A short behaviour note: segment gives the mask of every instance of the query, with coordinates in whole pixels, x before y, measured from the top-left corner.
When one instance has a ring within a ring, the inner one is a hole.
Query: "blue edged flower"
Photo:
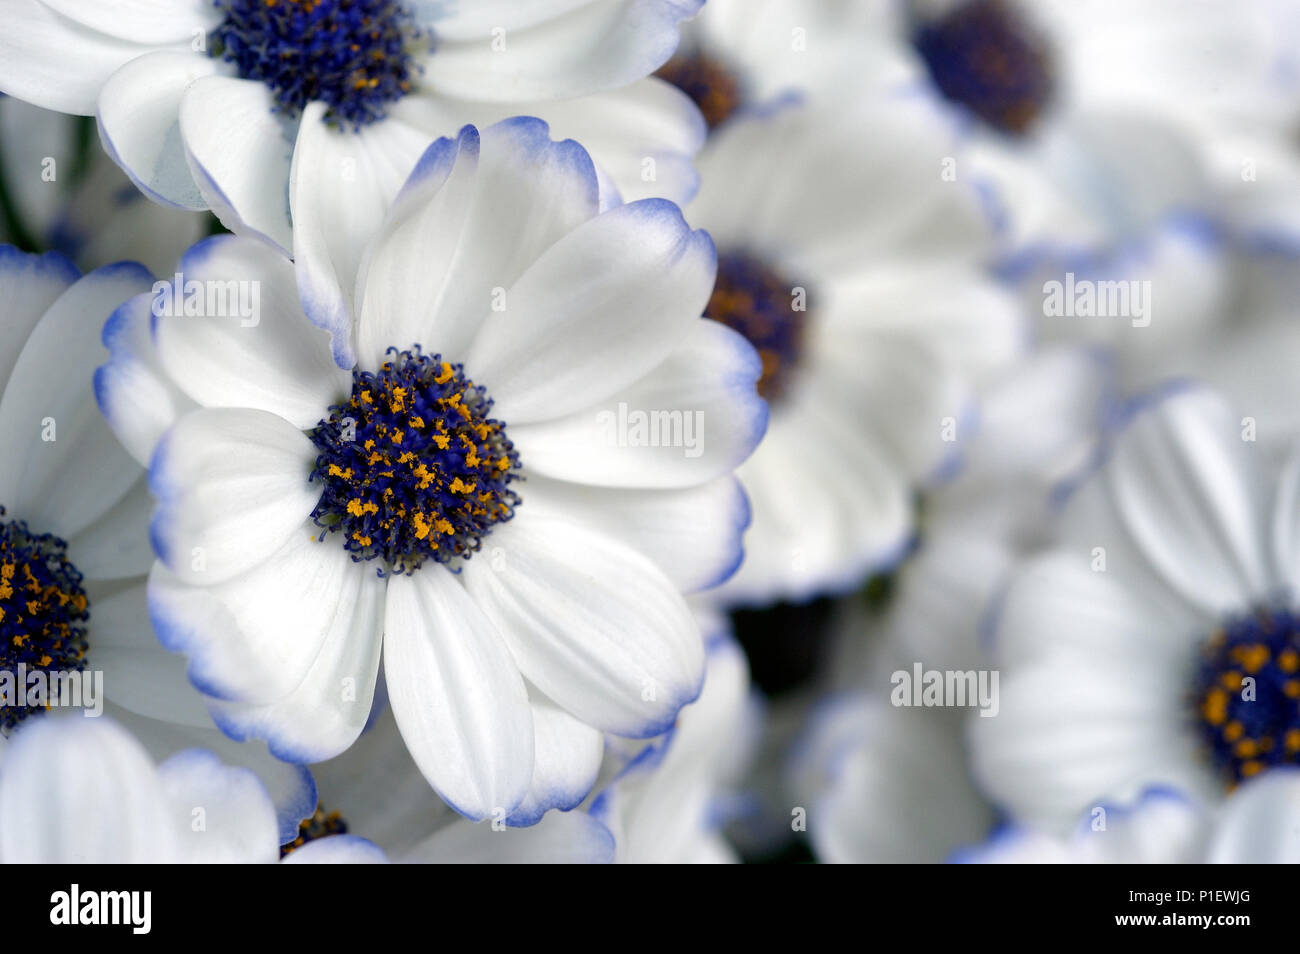
[[[388,699],[414,759],[437,791],[465,816],[531,823],[550,807],[573,808],[594,784],[603,732],[642,738],[662,733],[701,688],[705,649],[682,594],[715,585],[738,565],[749,506],[732,472],[760,441],[768,412],[755,390],[760,361],[742,335],[700,316],[713,285],[717,258],[708,235],[690,230],[674,204],[653,198],[601,211],[595,166],[576,142],[551,142],[544,122],[523,117],[435,142],[425,153],[347,286],[356,289],[356,311],[334,322],[298,266],[254,240],[218,236],[184,255],[171,291],[137,296],[114,312],[103,333],[113,355],[95,378],[104,415],[138,460],[150,462],[156,563],[148,586],[153,623],[166,647],[189,655],[189,674],[221,727],[234,738],[264,737],[280,757],[299,762],[326,760],[350,746],[369,719],[382,655]]]

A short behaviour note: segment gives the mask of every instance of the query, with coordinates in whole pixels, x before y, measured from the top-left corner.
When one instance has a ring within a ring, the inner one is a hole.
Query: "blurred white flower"
[[[1300,763],[1300,625],[1294,612],[1300,458],[1292,458],[1280,475],[1254,438],[1250,419],[1237,417],[1216,395],[1182,387],[1139,404],[1097,468],[1074,488],[1064,513],[1060,544],[1024,564],[1001,597],[991,651],[1002,673],[1000,711],[996,718],[970,720],[975,769],[982,786],[1019,821],[1058,832],[1102,798],[1129,800],[1150,784],[1174,786],[1212,804],[1232,785],[1271,769]]]
[[[985,611],[1019,554],[1051,536],[1050,488],[1073,466],[1077,466],[1095,442],[1108,398],[1095,354],[1055,348],[1029,358],[983,390],[979,428],[958,478],[924,496],[919,544],[894,576],[887,604],[879,616],[849,604],[837,626],[839,647],[827,667],[827,693],[811,712],[809,726],[795,744],[789,779],[792,802],[809,805],[808,833],[819,860],[835,862],[941,862],[957,847],[982,838],[995,814],[971,780],[963,732],[970,710],[963,708],[907,708],[890,705],[892,674],[920,664],[927,670],[969,672],[987,670],[993,665],[983,643]]]
[[[1175,864],[1300,864],[1300,771],[1279,768],[1242,784],[1214,811],[1173,789],[1146,788],[1131,805],[1098,805],[1087,813],[1069,836],[1055,836],[1015,826],[1005,827],[986,843],[957,853],[951,860],[964,863]]]
[[[645,200],[599,213],[595,171],[581,146],[549,140],[545,123],[522,117],[435,143],[421,160],[357,277],[357,320],[329,339],[300,308],[293,264],[247,238],[214,238],[190,250],[178,268],[187,288],[256,289],[261,306],[244,314],[181,316],[151,293],[128,301],[104,330],[113,358],[97,373],[97,391],[107,419],[139,461],[152,461],[154,567],[148,589],[153,622],[165,646],[190,656],[189,676],[232,738],[266,738],[275,754],[294,762],[322,761],[349,747],[369,717],[382,650],[390,703],[416,762],[445,800],[469,817],[532,824],[549,808],[578,805],[595,781],[603,731],[633,737],[660,735],[700,690],[704,647],[682,593],[714,585],[737,565],[748,507],[733,473],[763,433],[768,410],[755,391],[759,360],[743,337],[699,316],[714,281],[714,245],[665,200]],[[669,433],[640,419],[651,414],[679,425]]]
[[[718,130],[699,159],[704,185],[689,210],[719,246],[718,282],[704,313],[748,336],[764,362],[759,388],[772,407],[770,428],[756,455],[739,471],[755,511],[742,568],[717,594],[731,603],[757,604],[849,590],[902,557],[914,531],[913,492],[919,485],[945,475],[974,424],[974,383],[1016,356],[1021,330],[1016,304],[981,272],[981,257],[988,249],[978,199],[972,190],[941,175],[952,145],[934,115],[912,99],[876,97],[845,113],[789,104],[733,120]]]

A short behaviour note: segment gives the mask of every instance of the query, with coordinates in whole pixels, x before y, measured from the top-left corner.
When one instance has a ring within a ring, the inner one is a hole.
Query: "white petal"
[[[385,675],[394,715],[413,758],[431,784],[454,809],[474,820],[503,818],[519,804],[526,793],[534,762],[533,723],[525,688],[517,666],[493,624],[474,603],[456,577],[443,567],[429,564],[410,576],[394,576],[389,583],[385,620]]]
[[[210,76],[220,68],[213,58],[193,53],[158,52],[135,58],[110,76],[98,99],[97,115],[103,148],[145,194],[163,204],[194,211],[207,208],[186,163],[179,124],[180,105],[188,88],[202,77]]]
[[[304,109],[294,150],[289,187],[295,257],[301,300],[313,323],[331,333],[333,354],[340,367],[351,368],[356,362],[354,335],[355,308],[354,295],[364,252],[380,228],[389,207],[429,143],[427,137],[392,117],[355,133],[328,127],[323,120],[325,104],[313,101]]]
[[[1118,439],[1106,472],[1106,482],[1129,532],[1154,569],[1189,601],[1211,612],[1237,611],[1266,595],[1272,583],[1266,558],[1265,499],[1252,466],[1249,446],[1241,441],[1238,422],[1218,398],[1206,392],[1187,391],[1166,399],[1138,415]]]
[[[1283,768],[1270,770],[1248,781],[1236,790],[1223,808],[1220,820],[1214,831],[1207,858],[1210,863],[1255,864],[1300,864],[1300,773],[1293,769]]]
[[[107,581],[147,575],[154,558],[147,529],[153,501],[142,472],[141,478],[125,496],[104,515],[68,541],[70,557],[87,581]]]
[[[156,553],[169,570],[187,583],[210,584],[224,581],[259,564],[286,543],[307,520],[321,495],[320,484],[307,481],[317,456],[315,445],[293,425],[270,412],[235,408],[202,408],[184,416],[164,437],[156,450],[150,473],[150,486],[159,502],[150,527]]]
[[[1184,788],[1197,797],[1212,796],[1221,786],[1202,756],[1201,741],[1186,718],[1186,689],[1182,672],[1112,660],[1109,665],[1097,665],[1108,657],[1098,655],[1088,666],[1071,657],[1052,657],[1020,668],[1000,681],[998,716],[969,720],[974,773],[983,788],[1019,818],[1052,831],[1063,832],[1102,798],[1131,799],[1152,783]]]
[[[599,731],[583,723],[545,698],[534,694],[532,700],[532,717],[535,736],[534,747],[535,758],[531,781],[525,798],[508,818],[508,824],[526,826],[537,823],[549,809],[568,811],[580,804],[595,784],[603,753],[603,737]]]
[[[346,551],[332,541],[317,542],[314,527],[305,522],[300,532],[264,562],[229,581],[209,586],[188,586],[158,562],[149,577],[150,613],[160,642],[172,652],[183,652],[190,658],[189,677],[198,689],[220,699],[256,703],[279,701],[301,685],[328,639],[332,628],[349,626],[352,607],[359,598],[363,576],[374,570],[354,564]]]
[[[121,0],[110,6],[80,3],[75,0],[41,0],[52,10],[92,30],[137,43],[159,43],[178,40],[191,41],[220,23],[222,16],[219,8],[206,0]],[[198,59],[203,54],[193,54]]]
[[[46,311],[80,276],[76,267],[60,253],[50,252],[40,255],[30,255],[10,246],[0,246],[0,299],[6,303],[6,319],[0,326],[0,383],[7,381],[30,334]]]
[[[750,520],[749,502],[738,480],[728,475],[695,487],[665,490],[608,489],[552,480],[529,473],[524,494],[529,510],[569,516],[612,538],[625,540],[651,559],[682,592],[694,592],[715,586],[733,572],[743,558],[742,535]]]
[[[5,749],[3,782],[0,786],[0,854],[6,863],[115,863],[164,862],[173,860],[176,847],[157,773],[142,747],[126,731],[108,720],[68,716],[47,716],[22,727]]]
[[[151,327],[154,296],[150,291],[131,298],[114,311],[104,326],[102,339],[109,352],[109,361],[95,370],[94,378],[95,394],[100,410],[119,440],[136,461],[147,468],[159,438],[183,414],[197,405],[178,388],[162,367],[153,343]]]
[[[693,328],[713,287],[717,258],[710,238],[702,232],[691,231],[678,208],[666,200],[650,199],[615,208],[586,223],[556,242],[507,291],[502,319],[484,324],[465,358],[466,371],[485,386],[494,401],[494,413],[505,421],[533,422],[568,414],[608,397],[641,378],[662,362]]]
[[[494,529],[490,542],[492,560],[470,559],[463,570],[466,587],[497,625],[525,676],[551,699],[589,725],[621,735],[644,737],[660,734],[674,721],[681,706],[697,697],[703,680],[704,654],[698,627],[677,590],[649,559],[616,540],[544,514],[525,515],[523,507],[515,519]]]
[[[439,140],[425,154],[391,210],[380,241],[370,254],[358,285],[363,299],[359,336],[360,362],[367,368],[378,367],[388,346],[406,347],[417,342],[455,362],[463,358],[473,337],[485,323],[514,323],[508,292],[504,314],[493,307],[497,289],[509,289],[547,248],[597,213],[597,185],[591,160],[577,142],[552,142],[544,122],[521,116],[484,129],[480,137],[472,126],[461,130],[458,140]]]
[[[162,788],[168,802],[180,845],[181,860],[188,863],[218,864],[241,863],[269,863],[278,860],[278,830],[275,808],[265,787],[249,769],[225,766],[212,752],[191,749],[174,755],[157,768]]]
[[[288,255],[293,246],[289,213],[289,178],[296,131],[293,123],[275,110],[277,105],[270,88],[260,82],[210,75],[187,88],[179,103],[180,138],[189,167],[204,204],[233,232],[264,237]]]
[[[654,76],[622,88],[569,100],[490,104],[439,96],[435,90],[412,95],[394,104],[392,114],[434,136],[450,135],[469,122],[481,127],[517,115],[537,117],[549,125],[555,139],[575,139],[590,154],[598,169],[609,178],[624,201],[660,196],[683,205],[691,199],[700,183],[692,159],[703,144],[706,130],[697,107],[681,90]]]
[[[59,15],[40,0],[8,0],[4,8],[6,28],[0,36],[0,91],[48,109],[83,115],[93,115],[97,95],[111,74],[130,60],[151,51],[152,46],[114,38],[80,25]]]
[[[678,43],[678,23],[698,12],[702,0],[600,0],[563,12],[557,7],[548,8],[546,20],[513,6],[500,20],[488,21],[481,16],[459,17],[441,25],[435,17],[432,23],[439,43],[426,63],[425,84],[445,94],[471,100],[489,101],[569,98],[590,92],[624,86],[651,73],[671,56]],[[494,31],[503,29],[501,44]]]
[[[601,486],[678,488],[698,485],[730,473],[751,454],[768,427],[768,406],[755,389],[762,367],[756,352],[741,335],[712,320],[692,320],[673,351],[657,367],[595,405],[555,420],[520,424],[507,417],[510,436],[526,469],[565,480]]]
[[[264,744],[234,742],[210,724],[201,728],[147,718],[110,704],[106,708],[113,718],[132,731],[154,759],[162,760],[183,749],[200,748],[210,750],[228,765],[238,765],[252,770],[267,788],[276,808],[278,819],[278,843],[282,845],[296,837],[302,820],[311,816],[318,804],[318,794],[311,772],[304,766],[288,764],[271,756]]]
[[[381,652],[385,583],[375,573],[358,572],[359,593],[353,603],[340,609],[340,617],[334,621],[317,658],[298,687],[282,699],[262,706],[208,699],[208,710],[221,730],[235,740],[266,739],[272,753],[287,761],[300,764],[331,758],[348,748],[358,738],[372,711]]]
[[[53,532],[66,537],[79,532],[120,500],[138,477],[139,466],[126,454],[99,414],[92,396],[93,369],[105,356],[97,334],[101,321],[126,299],[148,287],[152,279],[140,266],[126,263],[102,268],[80,279],[51,306],[29,338],[0,399],[0,441],[8,450],[0,459],[0,496],[5,506],[42,532]],[[93,474],[94,493],[87,491]]]
[[[326,416],[328,408],[350,392],[350,376],[332,362],[327,337],[306,319],[298,302],[293,264],[254,240],[218,235],[188,250],[179,266],[184,285],[204,293],[203,315],[179,314],[183,303],[173,291],[172,314],[166,313],[162,299],[155,302],[154,334],[159,360],[173,380],[196,402],[207,407],[249,407],[277,413],[299,428],[311,428]],[[219,314],[206,314],[207,298],[213,298]]]

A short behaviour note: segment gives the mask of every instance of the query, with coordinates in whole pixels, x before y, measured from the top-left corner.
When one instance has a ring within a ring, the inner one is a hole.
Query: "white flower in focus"
[[[1250,420],[1233,413],[1213,393],[1179,388],[1138,405],[1097,469],[1076,485],[1065,508],[1060,543],[1019,569],[1000,602],[991,651],[1002,674],[999,716],[970,722],[976,774],[982,786],[1018,820],[1051,833],[1062,831],[1100,798],[1129,800],[1150,785],[1172,786],[1212,805],[1234,786],[1274,768],[1300,764],[1300,624],[1296,618],[1297,512],[1300,460],[1293,455],[1279,475],[1262,445],[1254,441]]]
[[[180,315],[142,294],[117,311],[104,332],[113,357],[96,375],[104,415],[138,460],[151,462],[156,563],[148,588],[153,622],[164,645],[189,656],[189,674],[221,727],[234,738],[264,737],[278,756],[293,762],[325,761],[353,743],[370,715],[382,647],[389,702],[415,761],[441,795],[466,816],[532,824],[549,808],[577,806],[595,781],[603,731],[636,738],[661,734],[700,690],[705,660],[701,636],[682,594],[714,585],[735,570],[749,510],[733,471],[761,439],[768,411],[754,390],[760,362],[740,334],[699,317],[713,283],[717,257],[708,235],[690,230],[674,204],[648,199],[600,213],[595,167],[580,145],[549,140],[545,123],[522,117],[435,143],[421,160],[356,276],[357,320],[331,341],[299,306],[293,264],[251,239],[215,238],[189,250],[178,270],[197,289],[257,289],[257,315]],[[359,355],[356,367],[334,363],[342,352]]]

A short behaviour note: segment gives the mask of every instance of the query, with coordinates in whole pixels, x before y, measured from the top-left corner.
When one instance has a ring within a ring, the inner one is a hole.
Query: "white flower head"
[[[266,738],[277,755],[294,762],[322,761],[349,747],[369,717],[382,652],[389,700],[415,761],[443,797],[466,816],[534,823],[548,808],[578,805],[594,782],[603,731],[636,738],[660,734],[701,688],[705,649],[682,593],[715,585],[736,567],[749,506],[732,472],[761,439],[768,410],[755,391],[759,360],[742,336],[700,315],[713,284],[716,256],[708,235],[690,230],[674,204],[651,198],[601,212],[594,164],[576,142],[551,142],[544,122],[521,117],[436,142],[423,156],[350,284],[357,288],[355,321],[329,336],[311,322],[315,302],[299,303],[294,265],[256,241],[219,236],[188,251],[170,292],[138,296],[116,313],[104,332],[113,357],[96,376],[101,408],[137,459],[150,461],[156,563],[148,586],[152,618],[164,646],[189,655],[189,674],[228,735]],[[209,309],[205,293],[230,306],[243,287],[259,309]]]
[[[754,604],[847,591],[902,558],[914,531],[912,495],[918,486],[947,475],[974,427],[975,383],[1018,353],[1021,321],[1015,303],[981,271],[988,237],[975,191],[942,175],[953,144],[922,102],[881,95],[844,112],[794,100],[731,120],[717,130],[699,158],[704,183],[689,212],[711,233],[719,249],[718,281],[705,314],[747,335],[763,359],[760,389],[772,406],[771,426],[761,448],[740,472],[755,509],[744,565],[718,596],[737,603]]]
[[[1296,620],[1296,488],[1300,470],[1294,457],[1280,473],[1254,438],[1253,425],[1207,391],[1178,387],[1138,405],[1097,469],[1075,486],[1065,509],[1060,543],[1021,568],[1000,600],[992,651],[1002,675],[1000,712],[996,718],[970,720],[976,776],[993,798],[1030,826],[1059,832],[1099,799],[1130,800],[1148,785],[1173,786],[1212,804],[1237,784],[1278,767],[1300,765],[1300,626]]]

